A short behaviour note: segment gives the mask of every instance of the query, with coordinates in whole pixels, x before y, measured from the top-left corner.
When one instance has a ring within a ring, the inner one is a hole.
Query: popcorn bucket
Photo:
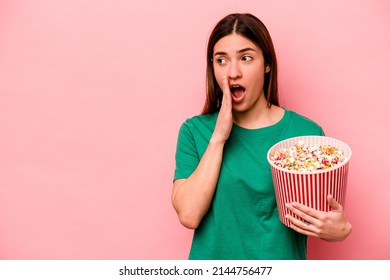
[[[287,139],[278,143],[271,147],[267,154],[267,159],[270,164],[279,215],[280,219],[285,226],[290,226],[291,222],[286,218],[286,214],[299,218],[284,206],[286,203],[297,202],[318,210],[327,212],[331,210],[327,200],[327,195],[330,194],[335,198],[338,203],[344,206],[346,192],[349,162],[352,154],[350,147],[342,141],[333,138],[322,136],[302,136]],[[279,151],[284,148],[288,149],[294,146],[300,139],[306,145],[330,145],[344,152],[344,161],[333,167],[321,170],[302,172],[291,170],[275,165],[271,157],[275,151]]]

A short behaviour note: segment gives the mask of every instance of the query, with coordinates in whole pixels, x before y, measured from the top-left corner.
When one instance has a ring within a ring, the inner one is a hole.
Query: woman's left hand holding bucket
[[[291,224],[290,227],[299,233],[320,238],[326,241],[342,241],[352,232],[352,226],[345,216],[343,208],[331,195],[328,195],[327,199],[331,209],[329,212],[319,211],[296,202],[286,204],[286,207],[293,213],[302,219],[301,220],[290,215],[285,216],[290,220]]]

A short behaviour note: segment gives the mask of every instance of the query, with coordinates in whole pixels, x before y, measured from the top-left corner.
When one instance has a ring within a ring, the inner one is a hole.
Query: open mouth
[[[230,87],[230,91],[232,95],[234,101],[240,101],[243,96],[244,96],[245,92],[245,88],[239,85],[234,85]]]

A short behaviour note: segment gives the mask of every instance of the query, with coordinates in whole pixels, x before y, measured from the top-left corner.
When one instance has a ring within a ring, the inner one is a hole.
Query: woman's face
[[[270,71],[269,67],[264,65],[264,59],[262,51],[258,46],[248,39],[240,35],[234,33],[220,39],[214,46],[213,59],[213,64],[215,77],[220,88],[222,88],[223,77],[227,77],[231,91],[233,110],[237,112],[245,112],[256,107],[256,105],[261,103],[261,100],[265,100],[264,95],[264,74]]]

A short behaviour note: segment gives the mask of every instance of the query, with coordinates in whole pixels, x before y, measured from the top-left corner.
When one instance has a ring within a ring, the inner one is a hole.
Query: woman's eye
[[[251,56],[245,55],[247,56],[243,56],[242,59],[244,61],[251,61],[253,58]]]
[[[227,60],[223,58],[218,58],[217,61],[218,64],[226,64],[227,62]]]

